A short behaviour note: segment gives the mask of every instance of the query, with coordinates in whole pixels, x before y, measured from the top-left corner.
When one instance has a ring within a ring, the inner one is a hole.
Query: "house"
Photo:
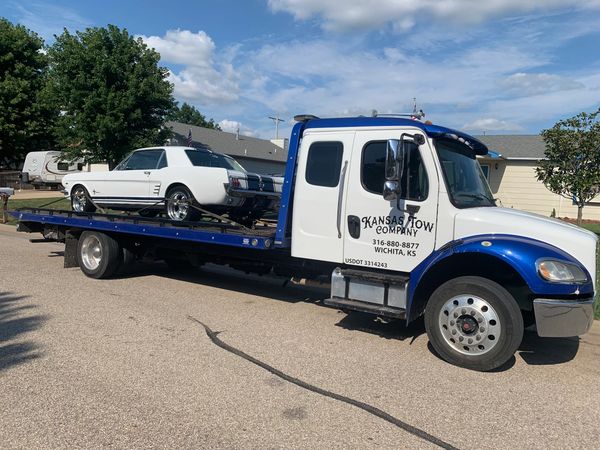
[[[548,190],[542,182],[538,181],[535,170],[539,160],[544,159],[545,143],[540,135],[481,135],[476,137],[487,145],[490,151],[496,153],[484,156],[479,159],[483,171],[487,178],[494,197],[499,199],[502,206],[536,213],[546,216],[577,218],[577,207],[571,200],[555,194]],[[583,213],[584,219],[600,220],[600,203],[591,203],[584,208]]]
[[[166,126],[171,128],[175,136],[173,145],[187,145],[188,134],[191,130],[193,147],[205,148],[220,153],[226,154],[233,157],[248,171],[264,174],[276,174],[280,175],[284,174],[287,157],[287,147],[274,144],[272,141],[207,128],[189,125],[177,122],[167,122]]]

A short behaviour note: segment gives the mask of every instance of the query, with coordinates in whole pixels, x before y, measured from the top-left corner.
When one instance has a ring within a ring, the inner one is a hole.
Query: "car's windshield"
[[[459,208],[465,208],[485,206],[495,206],[495,202],[486,179],[476,158],[475,152],[470,148],[462,143],[441,139],[436,141],[436,148],[441,164],[446,184],[452,203]]]
[[[243,172],[247,172],[235,159],[221,154],[197,150],[185,150],[186,153],[191,162],[194,166],[217,167]]]

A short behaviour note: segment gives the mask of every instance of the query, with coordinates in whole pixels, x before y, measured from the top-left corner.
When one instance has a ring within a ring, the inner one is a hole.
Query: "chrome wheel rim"
[[[86,236],[83,241],[81,247],[81,255],[82,261],[85,267],[90,270],[94,270],[98,268],[102,259],[102,247],[99,240],[96,236],[90,235],[92,236]]]
[[[440,311],[438,319],[439,328],[443,337],[449,346],[459,353],[467,355],[480,355],[491,351],[499,342],[502,330],[498,314],[492,306],[483,298],[473,295],[463,294],[452,298],[445,303]]]
[[[170,219],[179,221],[184,220],[187,218],[190,206],[190,198],[185,192],[177,191],[169,196],[167,207],[167,212]]]
[[[77,188],[72,195],[72,209],[77,212],[84,212],[86,205],[87,201],[87,197],[84,188]]]

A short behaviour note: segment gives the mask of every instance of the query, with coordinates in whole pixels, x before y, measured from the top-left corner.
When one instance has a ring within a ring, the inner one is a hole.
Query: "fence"
[[[5,172],[0,172],[0,187],[11,187],[16,189],[20,188],[20,181],[19,176],[20,172],[15,171]]]

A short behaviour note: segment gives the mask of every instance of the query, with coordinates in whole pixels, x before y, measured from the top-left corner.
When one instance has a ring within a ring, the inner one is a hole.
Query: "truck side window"
[[[339,181],[343,154],[343,144],[340,142],[315,142],[309,147],[305,177],[307,182],[312,185],[328,187],[336,187]]]
[[[375,194],[382,195],[385,178],[385,164],[387,141],[376,141],[367,143],[363,149],[361,169],[361,181],[364,189]],[[401,198],[418,201],[422,201],[426,199],[428,194],[428,181],[427,176],[419,150],[416,145],[411,145],[410,150],[406,156],[404,171],[402,175],[401,185],[403,188]]]

